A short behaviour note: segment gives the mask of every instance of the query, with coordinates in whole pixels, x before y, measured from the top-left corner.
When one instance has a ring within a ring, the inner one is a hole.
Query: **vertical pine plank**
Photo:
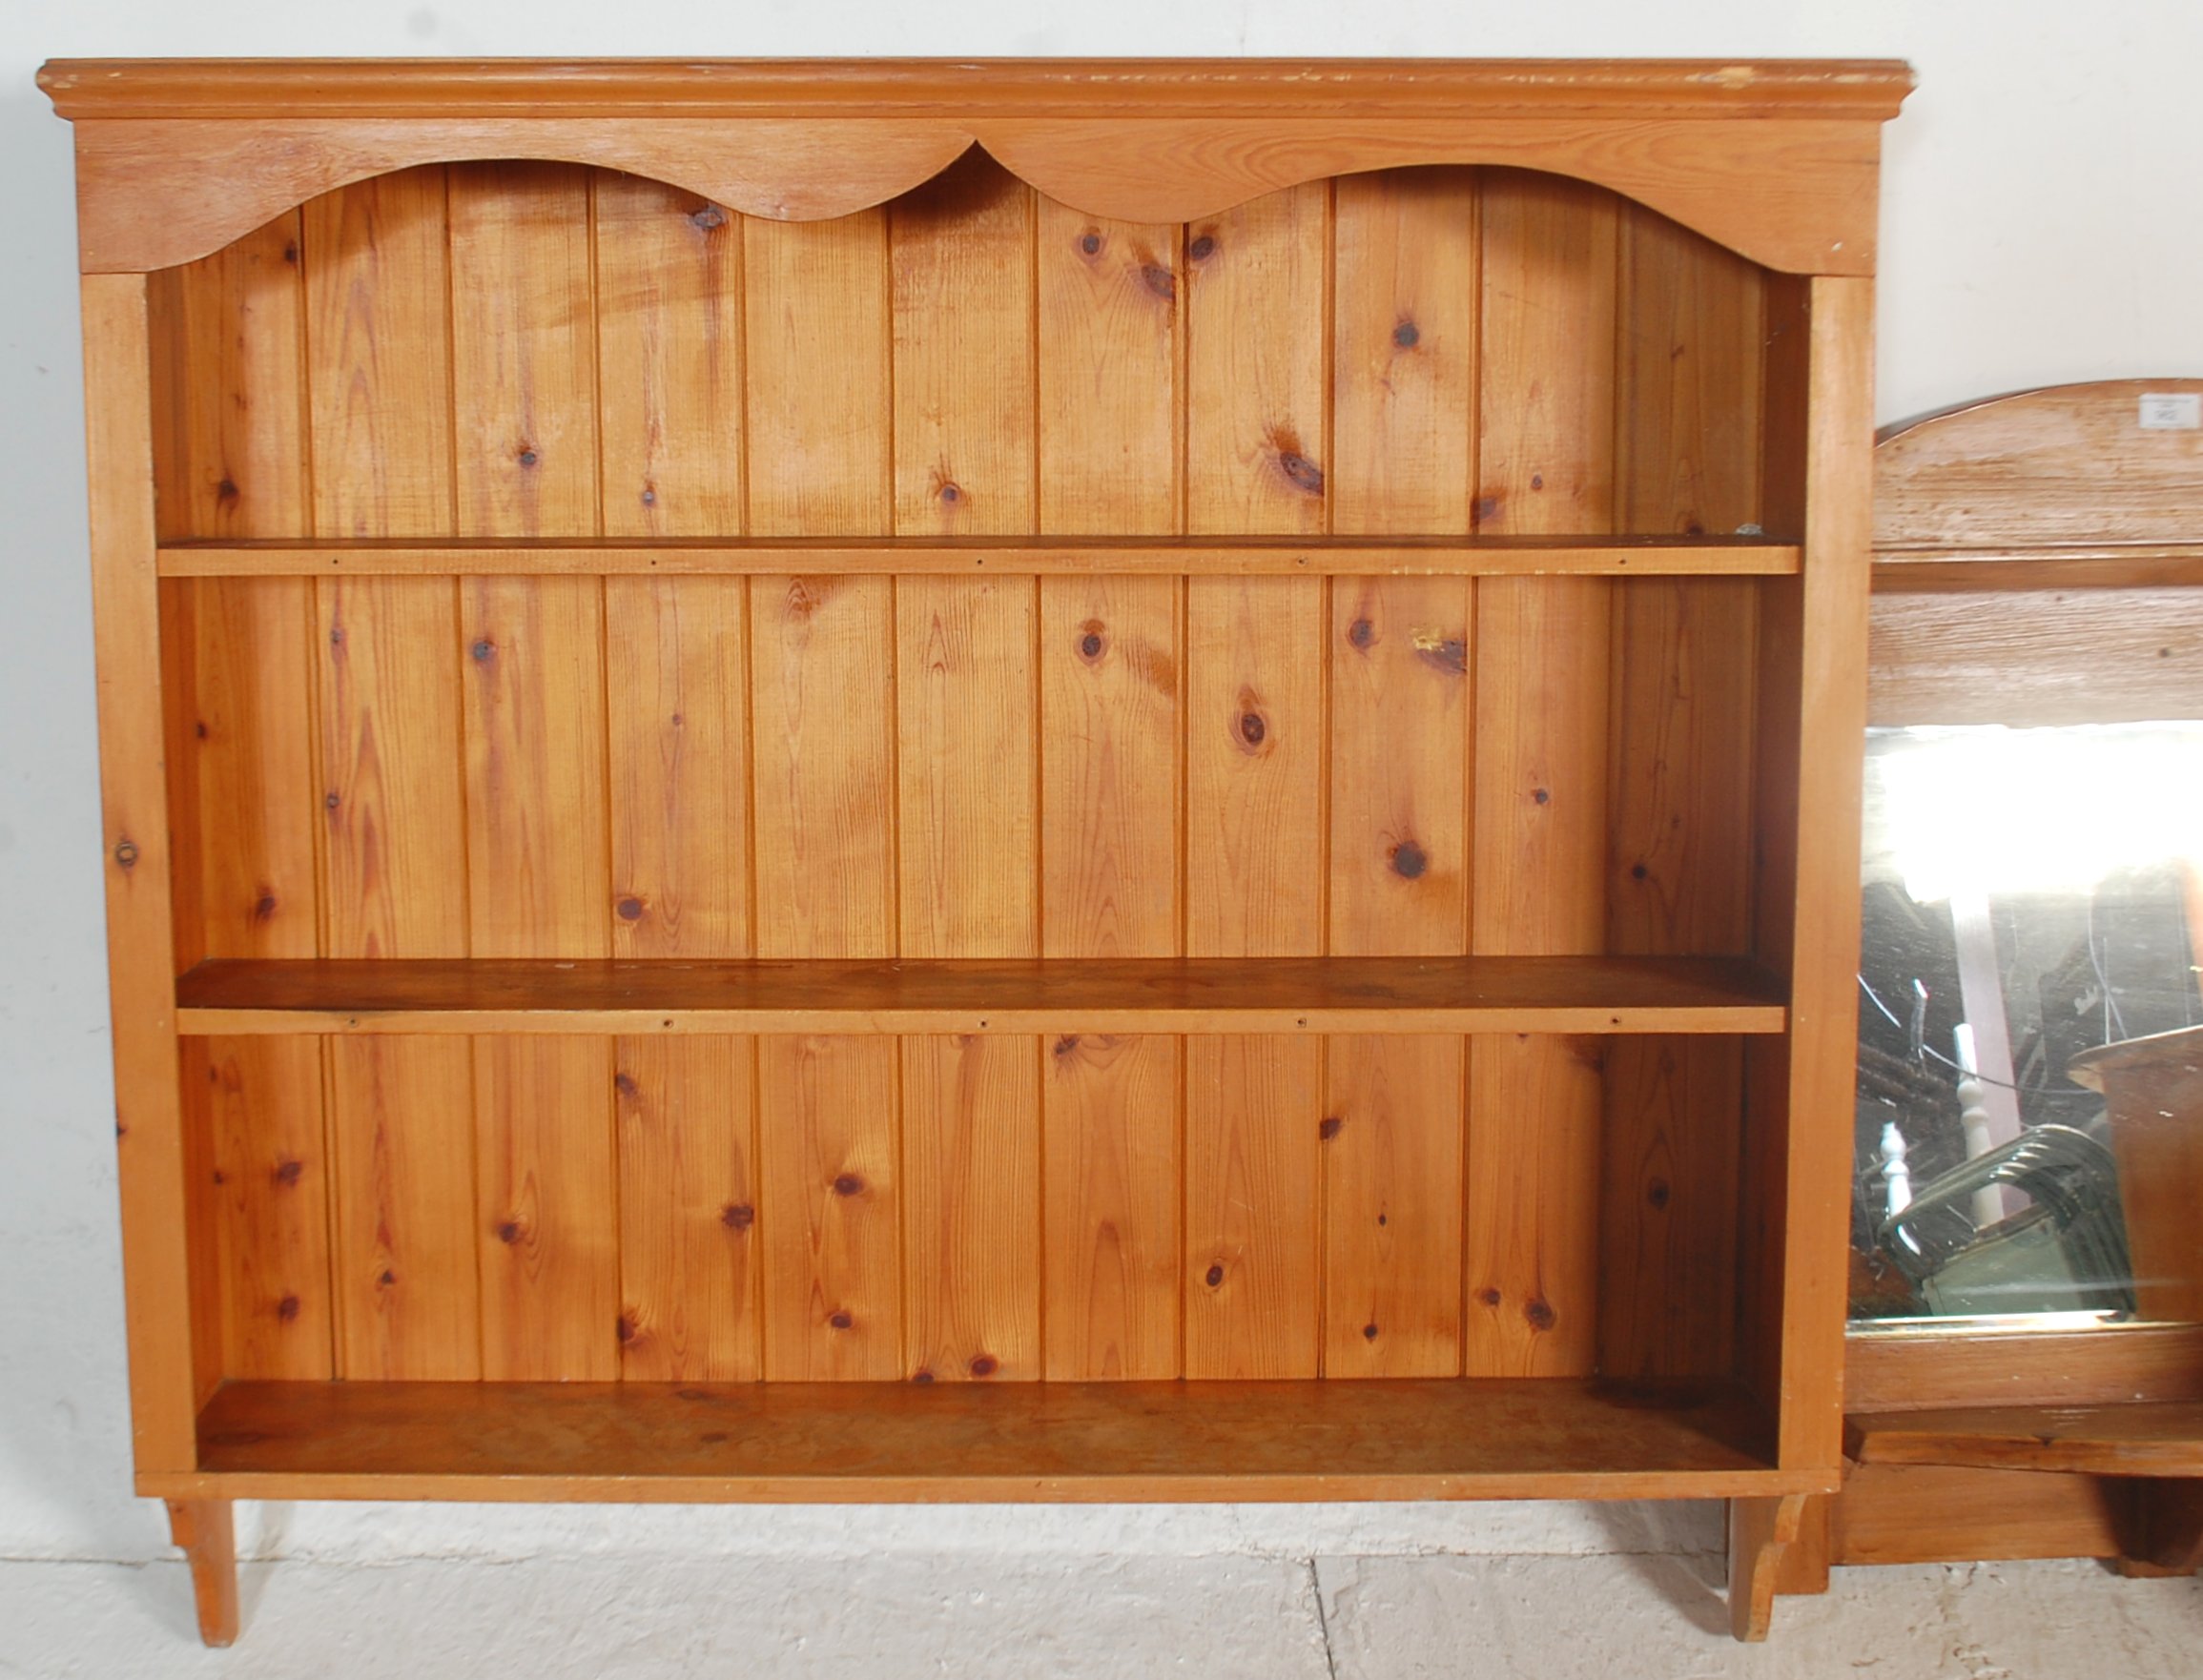
[[[1333,580],[1330,622],[1329,950],[1341,953],[1458,953],[1466,949],[1470,863],[1466,818],[1473,651],[1470,584],[1458,579]],[[1471,448],[1475,418],[1477,266],[1474,175],[1446,170],[1387,173],[1340,180],[1335,209],[1333,529],[1357,533],[1464,533],[1470,528]],[[1451,1374],[1459,1369],[1462,1115],[1460,1040],[1354,1038],[1330,1043],[1325,1124],[1325,1371],[1330,1375]]]
[[[756,1282],[752,1040],[746,1037],[662,1037],[615,1041],[615,1075],[621,1207],[620,1371],[626,1379],[655,1381],[751,1381],[760,1374]]]
[[[1189,955],[1314,955],[1323,949],[1323,789],[1325,743],[1324,587],[1318,579],[1195,577],[1187,584],[1185,948]]]
[[[1181,1374],[1181,1039],[1160,1035],[1066,1035],[1051,1042],[1045,1086],[1046,1379],[1053,1381],[1173,1378]]]
[[[473,955],[591,957],[610,954],[601,585],[596,578],[484,577],[463,580],[468,881]]]
[[[232,1380],[326,1380],[333,1367],[319,1044],[311,1038],[195,1039],[183,1040],[184,1108],[190,1123],[207,1131],[197,1163],[211,1178],[221,1301],[222,1373]]]
[[[1561,954],[1603,948],[1611,592],[1598,579],[1488,579],[1477,589],[1477,671],[1472,936],[1476,953]],[[1609,531],[1614,522],[1616,201],[1603,191],[1550,178],[1497,173],[1484,177],[1478,529],[1529,535]],[[1601,1091],[1596,1045],[1542,1036],[1476,1038],[1471,1050],[1467,1367],[1471,1375],[1581,1374],[1594,1366]]]
[[[751,954],[747,689],[747,589],[739,578],[607,578],[605,582],[607,757],[611,806],[612,954],[623,957],[727,957]]]
[[[461,1038],[355,1035],[329,1043],[335,1188],[338,1376],[352,1380],[472,1381],[483,1375],[475,1180],[473,1063],[470,1043]]]
[[[611,1381],[618,1377],[619,1258],[616,1235],[616,1163],[611,1117],[612,1041],[597,1037],[497,1035],[476,1039],[476,1178],[481,1217],[483,1376],[491,1381]]]
[[[1032,531],[1035,518],[1034,194],[977,148],[934,179],[893,202],[889,211],[893,280],[896,531],[901,535],[1018,534]]]
[[[1322,1045],[1313,1039],[1238,1035],[1193,1035],[1184,1041],[1185,1143],[1184,1375],[1190,1379],[1313,1378],[1319,1372],[1318,1314],[1321,1281],[1318,1220]]]
[[[839,1380],[891,1381],[903,1375],[897,1047],[887,1037],[771,1035],[758,1038],[764,1376],[770,1381]]]
[[[299,447],[304,392],[301,370],[300,217],[291,211],[200,260],[148,277],[154,331],[152,363],[157,529],[162,540],[292,537],[309,535],[305,452]]]
[[[903,1038],[903,1173],[906,1311],[905,1371],[913,1381],[1032,1380],[1040,1377],[1040,1153],[1038,1124],[1040,1097],[1035,1042],[1024,1036],[931,1035]]]
[[[983,580],[913,576],[898,580],[896,605],[901,954],[929,957],[1031,955],[1038,951],[1034,579]]]
[[[317,633],[325,910],[328,955],[342,957],[465,956],[469,941],[459,615],[455,584],[446,579],[352,578],[319,583]]]
[[[895,951],[893,584],[890,579],[757,577],[751,588],[758,955],[792,957],[875,956]],[[892,529],[888,264],[885,212],[870,211],[826,222],[778,223],[744,217],[750,529],[760,535],[878,534]]]
[[[1735,654],[1757,642],[1758,592],[1751,580],[1637,580],[1616,590],[1612,826],[1608,889],[1608,948],[1618,953],[1741,953],[1750,940],[1754,662]],[[1607,1045],[1598,1365],[1616,1376],[1725,1372],[1733,1363],[1743,1057],[1738,1040],[1618,1038]],[[1616,518],[1620,530],[1727,533],[1760,519],[1763,277],[1756,267],[1646,210],[1630,207],[1621,220]]]
[[[462,583],[470,924],[473,955],[603,957],[610,949],[601,583],[593,578],[471,578]],[[589,172],[558,164],[469,164],[449,171],[458,504],[462,535],[575,537],[600,529]],[[484,1377],[609,1380],[617,1375],[618,1245],[610,1041],[599,1038],[479,1039],[475,1086]]]
[[[599,171],[594,178],[603,521],[607,537],[736,535],[743,529],[745,500],[742,474],[743,369],[742,230],[734,214],[679,189],[630,175]]]
[[[1178,254],[1180,229],[1094,218],[1042,196],[1037,205],[1039,529],[1049,534],[1164,534],[1177,529],[1179,505],[1177,429]]]
[[[1452,1376],[1460,1372],[1463,1355],[1461,1328],[1463,1041],[1457,1036],[1341,1036],[1328,1040],[1324,1137],[1325,1228],[1323,1371],[1328,1378]]]
[[[1325,307],[1329,184],[1317,182],[1266,195],[1187,226],[1185,258],[1187,284],[1186,486],[1187,528],[1194,533],[1320,532],[1325,529]]]
[[[1325,585],[1320,579],[1194,577],[1187,582],[1185,950],[1190,956],[1315,954],[1324,949]],[[1321,183],[1256,200],[1184,230],[1184,528],[1192,534],[1321,532],[1325,527],[1324,484],[1328,189]],[[1263,1037],[1189,1038],[1185,1055],[1184,1297],[1186,1375],[1314,1375],[1318,1342],[1319,1167],[1315,1131],[1319,1048]]]
[[[457,585],[444,579],[331,578],[317,584],[315,641],[320,740],[324,936],[328,955],[344,957],[463,957],[469,949],[459,617]],[[450,536],[456,529],[446,171],[434,166],[369,179],[310,201],[303,210],[315,529],[325,535],[362,539]],[[338,1375],[354,1380],[476,1380],[482,1375],[472,1058],[464,1041],[370,1036],[328,1044]]]
[[[587,537],[598,529],[596,359],[589,242],[589,172],[575,166],[541,163],[485,163],[449,166],[457,487],[461,535]]]
[[[1050,577],[1040,581],[1042,802],[1042,954],[1050,956],[1175,955],[1179,941],[1179,584],[1173,578]]]
[[[453,534],[452,403],[448,291],[450,282],[445,169],[436,165],[370,178],[308,201],[303,212],[315,530],[325,538],[437,537]]]

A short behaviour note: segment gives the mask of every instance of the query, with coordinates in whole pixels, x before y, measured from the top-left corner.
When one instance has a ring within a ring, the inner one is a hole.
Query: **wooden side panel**
[[[1554,954],[1599,951],[1605,938],[1611,591],[1603,580],[1487,579],[1476,589],[1477,700],[1471,949],[1487,953]],[[1524,535],[1610,531],[1614,521],[1616,200],[1576,183],[1495,172],[1485,178],[1482,379],[1477,528]],[[1594,1366],[1601,1100],[1596,1047],[1536,1037],[1474,1040],[1471,1050],[1467,1369],[1472,1376],[1585,1374]]]
[[[1307,1038],[1194,1035],[1184,1042],[1185,1131],[1184,1375],[1189,1378],[1310,1378],[1318,1375],[1320,1309],[1319,1131],[1323,1111],[1320,1042]]]
[[[307,461],[300,443],[306,396],[301,364],[303,297],[299,215],[291,211],[206,258],[149,278],[154,325],[154,439],[158,535],[163,539],[308,535]]]
[[[896,531],[900,535],[1013,534],[1032,531],[1036,513],[1035,230],[1034,193],[976,148],[933,180],[894,201],[889,210],[893,278]]]
[[[537,163],[453,164],[449,172],[456,477],[461,535],[504,536],[588,536],[599,531],[594,316],[589,231],[590,174],[573,166]]]
[[[764,1376],[770,1381],[893,1381],[902,1375],[899,1071],[896,1042],[888,1038],[775,1035],[756,1039]]]
[[[1758,590],[1744,579],[1637,579],[1616,588],[1607,948],[1621,954],[1742,953],[1750,937],[1754,661],[1738,653],[1757,643]],[[1732,1365],[1736,1301],[1737,1168],[1741,1148],[1742,1047],[1738,1040],[1616,1037],[1606,1046],[1606,1120],[1599,1301],[1599,1369],[1619,1376],[1725,1372]],[[1646,211],[1624,211],[1619,311],[1616,525],[1624,531],[1726,533],[1760,520],[1762,277],[1757,268]]]
[[[1185,950],[1189,955],[1313,955],[1324,950],[1325,586],[1321,580],[1194,578],[1187,584]]]
[[[335,1166],[337,1376],[353,1380],[471,1381],[483,1376],[475,1178],[473,1064],[470,1043],[463,1039],[350,1036],[330,1041],[332,1153]]]
[[[612,1041],[591,1037],[500,1036],[476,1039],[476,1140],[484,1378],[492,1381],[610,1381],[618,1377],[619,1253],[616,1232],[617,1184],[611,1112]]]
[[[964,579],[913,576],[896,583],[896,641],[901,955],[931,957],[1032,955],[1039,950],[1036,713],[1037,591],[1033,578]]]
[[[1180,714],[1179,582],[1168,578],[1066,578],[1040,579],[1042,955],[1066,957],[1175,955],[1180,944]]]
[[[1325,1233],[1323,1373],[1331,1378],[1457,1375],[1462,1367],[1463,1040],[1453,1036],[1382,1038],[1355,1035],[1328,1040],[1324,1118]]]
[[[211,1178],[220,1285],[223,1374],[232,1379],[327,1379],[332,1367],[330,1280],[319,1045],[315,1039],[187,1039],[182,1057],[187,1118],[208,1131],[201,1164]]]
[[[325,948],[331,957],[464,956],[470,948],[458,588],[449,579],[355,578],[320,581],[316,586],[318,700],[321,734],[319,808],[323,832]]]
[[[1040,1376],[1040,1211],[1038,1055],[1031,1038],[975,1035],[915,1035],[902,1040],[906,1373],[913,1381],[1032,1380]]]
[[[755,1251],[756,1234],[753,1039],[734,1037],[616,1039],[614,1081],[618,1132],[620,1306],[617,1323],[621,1375],[629,1381],[754,1381],[760,1371]]]
[[[468,882],[473,955],[601,957],[610,954],[601,580],[592,578],[493,578],[463,580]]]
[[[303,209],[314,530],[323,538],[443,537],[456,531],[449,310],[450,269],[445,169],[433,165],[368,179],[309,200]]]
[[[724,957],[752,953],[750,859],[747,584],[738,578],[620,578],[605,580],[607,720],[611,822],[612,953],[622,957]]]
[[[1266,195],[1187,227],[1186,529],[1192,533],[1321,532],[1325,529],[1325,318],[1328,236],[1328,183],[1318,182]]]
[[[609,537],[736,536],[744,527],[742,229],[733,213],[687,192],[637,176],[600,172],[593,176],[601,485],[604,532]]]
[[[1044,533],[1160,534],[1177,530],[1180,509],[1178,271],[1181,230],[1091,217],[1043,196],[1037,204],[1037,376],[1039,474],[1038,528]]]
[[[1066,1035],[1050,1045],[1045,1094],[1045,1377],[1051,1381],[1161,1379],[1181,1375],[1181,1040],[1170,1036]]]

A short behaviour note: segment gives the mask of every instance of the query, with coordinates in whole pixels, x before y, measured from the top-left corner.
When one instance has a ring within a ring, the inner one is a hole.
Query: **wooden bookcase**
[[[1737,1629],[1763,1632],[1775,1559],[1839,1468],[1878,136],[1910,81],[1887,63],[340,63],[57,62],[40,80],[76,128],[110,921],[137,1487],[171,1502],[215,1640],[235,1630],[228,1503],[239,1497],[682,1500],[1729,1498]]]

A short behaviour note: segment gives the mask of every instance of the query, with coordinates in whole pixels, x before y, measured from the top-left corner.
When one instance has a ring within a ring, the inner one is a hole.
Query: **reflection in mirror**
[[[1868,731],[1851,1309],[1855,1321],[2075,1313],[2100,1321],[2203,1319],[2203,723],[2047,728],[1921,727]]]

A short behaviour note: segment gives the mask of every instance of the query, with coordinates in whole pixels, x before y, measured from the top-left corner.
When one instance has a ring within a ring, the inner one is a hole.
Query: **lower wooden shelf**
[[[731,1502],[1220,1501],[1755,1496],[1832,1488],[1836,1470],[1776,1470],[1767,1417],[1729,1383],[1619,1384],[1590,1380],[1420,1380],[955,1384],[785,1383],[721,1385],[524,1383],[230,1382],[215,1392],[198,1420],[198,1475],[140,1477],[140,1492],[172,1497]]]
[[[1481,956],[1176,959],[864,961],[221,960],[200,963],[177,981],[178,1031],[185,1035],[398,1033],[747,1034],[751,1033],[1351,1033],[1777,1034],[1787,1014],[1779,982],[1744,959],[1723,957]]]
[[[1970,1407],[1847,1416],[1845,1421],[1846,1455],[1859,1464],[1874,1465],[1929,1465],[2105,1475],[2203,1478],[2203,1403],[2192,1402],[2142,1402],[2100,1405]]]

